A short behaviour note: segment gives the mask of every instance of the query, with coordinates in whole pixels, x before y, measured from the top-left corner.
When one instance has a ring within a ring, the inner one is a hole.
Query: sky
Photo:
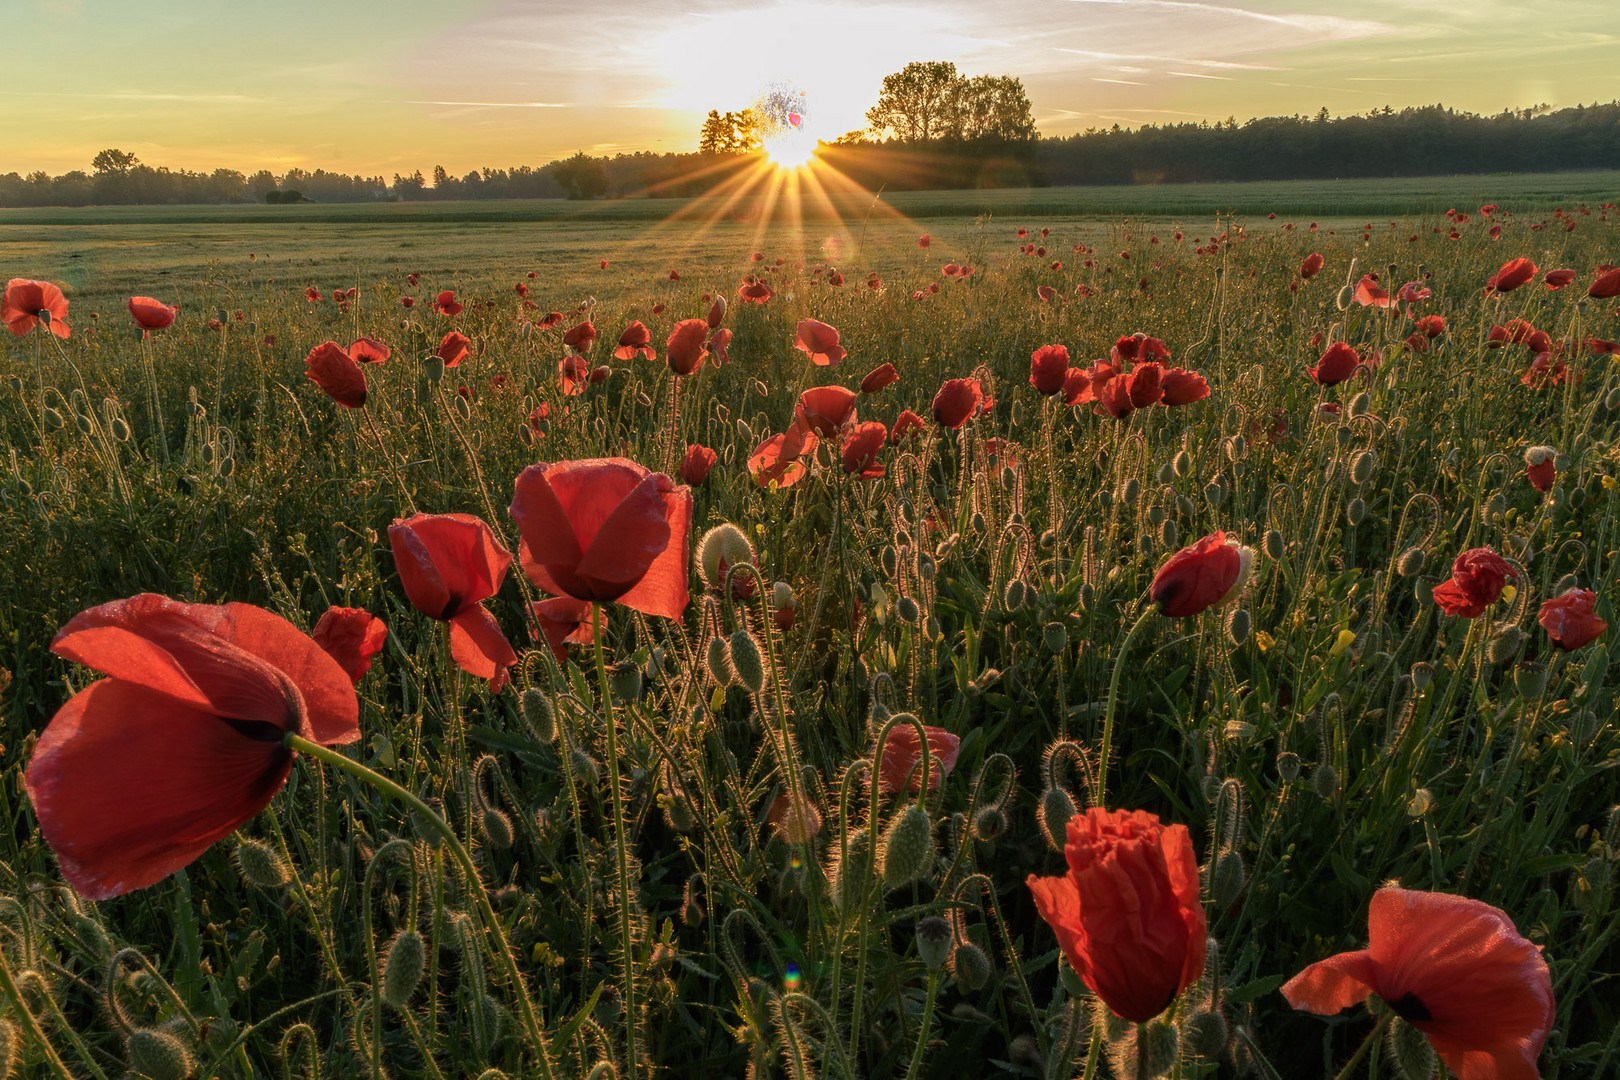
[[[708,109],[742,109],[773,84],[803,91],[805,131],[829,140],[862,125],[884,77],[914,60],[952,60],[964,74],[1013,74],[1024,81],[1042,135],[1064,135],[1095,127],[1329,112],[1341,114],[1437,103],[1481,113],[1545,104],[1554,108],[1620,97],[1620,0],[1358,0],[675,0],[387,0],[0,0],[8,51],[0,72],[0,173],[84,169],[101,148],[123,148],[149,164],[196,170],[319,168],[368,175],[535,164],[576,153],[689,152]]]

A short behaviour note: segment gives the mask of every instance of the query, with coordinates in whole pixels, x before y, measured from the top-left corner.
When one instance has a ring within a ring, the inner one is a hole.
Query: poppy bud
[[[1610,411],[1615,411],[1620,410],[1620,386],[1608,391],[1603,400],[1604,407]]]
[[[970,941],[961,941],[952,951],[950,959],[950,970],[962,991],[971,992],[979,990],[988,982],[991,975],[991,965],[988,956],[981,947]]]
[[[93,426],[88,416],[81,413],[75,413],[75,424],[81,434],[87,435],[91,434],[93,430]]]
[[[570,765],[578,782],[588,787],[592,787],[601,783],[601,767],[584,749],[576,748],[570,753]]]
[[[1179,531],[1175,520],[1167,518],[1161,524],[1159,530],[1159,543],[1166,548],[1173,548],[1177,546],[1179,539]]]
[[[422,979],[425,966],[425,947],[421,936],[415,929],[407,929],[399,933],[388,946],[383,963],[380,995],[383,1001],[394,1009],[405,1010]]]
[[[1291,783],[1298,778],[1300,770],[1300,760],[1297,754],[1291,751],[1282,751],[1277,755],[1276,763],[1279,776],[1285,783]]]
[[[1049,844],[1056,851],[1061,852],[1065,850],[1067,822],[1077,813],[1075,805],[1065,789],[1053,785],[1043,793],[1037,816],[1039,825]]]
[[[1414,584],[1414,596],[1421,607],[1427,608],[1434,605],[1433,593],[1434,583],[1419,577]]]
[[[22,379],[15,375],[8,377],[8,384],[13,393],[20,394],[24,391],[24,384]]]
[[[1007,583],[1003,597],[1003,607],[1009,613],[1018,611],[1024,604],[1027,590],[1024,581],[1015,578]]]
[[[1420,691],[1426,688],[1432,680],[1434,675],[1434,667],[1429,663],[1422,660],[1413,664],[1409,674],[1415,690]]]
[[[885,887],[895,889],[919,880],[926,873],[934,852],[931,820],[926,811],[915,803],[908,803],[892,820],[881,841],[880,854],[881,873]]]
[[[1166,516],[1164,508],[1160,506],[1154,506],[1148,511],[1147,518],[1150,525],[1156,527],[1160,526],[1165,520]]]
[[[1218,507],[1226,495],[1226,490],[1224,486],[1218,479],[1206,485],[1203,492],[1207,503],[1212,507]]]
[[[990,806],[979,809],[974,818],[972,829],[974,838],[979,842],[988,843],[999,837],[1008,827],[1006,815],[1000,807]]]
[[[1242,646],[1248,638],[1251,630],[1251,616],[1245,608],[1234,608],[1227,617],[1226,624],[1226,631],[1229,639],[1234,646]]]
[[[1396,570],[1399,575],[1405,577],[1411,577],[1419,574],[1423,571],[1426,559],[1425,553],[1418,547],[1412,547],[1403,552],[1396,561]]]
[[[918,921],[915,930],[915,939],[919,956],[930,971],[937,971],[945,965],[950,956],[953,933],[951,925],[946,919],[939,916],[930,916]]]
[[[1161,465],[1156,475],[1158,482],[1162,485],[1168,485],[1172,483],[1177,476],[1173,462],[1167,462]]]
[[[1351,476],[1354,483],[1358,485],[1365,485],[1371,478],[1377,466],[1377,456],[1372,450],[1364,450],[1358,452],[1351,460]]]
[[[1192,455],[1183,450],[1178,452],[1170,464],[1177,476],[1185,476],[1192,471],[1193,462]]]
[[[1274,561],[1282,558],[1285,552],[1285,541],[1282,533],[1276,529],[1270,529],[1265,535],[1263,541],[1263,548],[1267,556]]]
[[[757,642],[745,628],[739,628],[731,637],[728,650],[729,668],[736,681],[753,695],[762,692],[765,677],[763,657]]]
[[[663,770],[663,790],[659,796],[658,801],[664,812],[666,822],[673,831],[685,833],[690,831],[696,826],[690,803],[667,761]]]
[[[550,698],[535,687],[524,690],[520,698],[520,705],[524,719],[537,740],[548,745],[554,740],[556,733],[555,712]]]
[[[1352,527],[1357,526],[1364,520],[1366,513],[1366,504],[1359,496],[1350,500],[1346,507],[1346,517],[1348,522]]]
[[[1419,819],[1427,814],[1434,804],[1432,793],[1427,788],[1419,788],[1414,793],[1412,797],[1408,802],[1406,809],[1408,816],[1414,819]]]
[[[122,443],[129,440],[131,433],[128,424],[120,417],[114,417],[109,424],[109,431],[115,441]]]
[[[693,879],[688,879],[685,885],[681,910],[681,921],[688,926],[695,926],[702,922],[705,916],[704,910],[694,896]]]
[[[486,845],[493,850],[507,850],[512,847],[514,840],[514,831],[509,817],[502,811],[494,807],[485,805],[482,809],[480,816],[480,830]]]
[[[1311,780],[1311,785],[1316,794],[1325,801],[1330,801],[1336,799],[1339,789],[1339,783],[1336,771],[1331,765],[1321,764],[1314,770]]]
[[[1230,1040],[1230,1030],[1224,1016],[1218,1008],[1194,1010],[1184,1021],[1181,1028],[1181,1037],[1183,1045],[1194,1054],[1209,1060],[1217,1059],[1224,1054]]]
[[[1427,1035],[1397,1015],[1386,1030],[1385,1039],[1389,1057],[1394,1061],[1400,1080],[1427,1080],[1434,1075],[1436,1068],[1436,1052]]]
[[[909,596],[901,596],[898,600],[896,606],[896,612],[899,619],[908,624],[915,624],[920,617],[920,609],[915,599]]]
[[[42,413],[45,428],[50,431],[58,430],[64,426],[64,420],[61,414],[56,408],[47,406]]]
[[[151,1080],[185,1080],[194,1073],[195,1062],[191,1051],[179,1037],[171,1032],[155,1028],[137,1028],[130,1035],[127,1048],[132,1071]]]
[[[1500,664],[1512,659],[1518,654],[1525,641],[1525,633],[1516,626],[1507,626],[1490,639],[1486,651],[1488,663]]]
[[[1003,490],[1010,492],[1014,491],[1017,485],[1017,472],[1010,466],[1004,466],[1001,470],[999,476],[1000,482]]]
[[[1210,895],[1217,911],[1227,911],[1240,900],[1247,883],[1246,869],[1238,851],[1229,849],[1216,856],[1210,872]]]
[[[1132,477],[1126,480],[1120,495],[1125,506],[1134,506],[1140,494],[1140,485],[1136,478]]]
[[[292,879],[292,872],[278,852],[262,841],[256,840],[245,840],[236,848],[235,861],[239,873],[245,883],[255,888],[269,890],[286,886]]]
[[[705,655],[705,663],[710,676],[717,685],[723,688],[730,685],[732,678],[729,663],[729,652],[726,641],[723,637],[717,635],[709,640]]]

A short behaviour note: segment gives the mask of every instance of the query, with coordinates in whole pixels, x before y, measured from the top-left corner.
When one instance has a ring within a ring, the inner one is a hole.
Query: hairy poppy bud
[[[1411,547],[1402,552],[1396,561],[1396,571],[1400,576],[1409,577],[1422,573],[1426,562],[1426,555],[1420,547]]]
[[[694,895],[693,880],[689,878],[685,884],[681,909],[681,921],[688,926],[695,926],[702,922],[705,917],[705,912]]]
[[[1415,690],[1420,691],[1426,688],[1432,680],[1434,675],[1434,667],[1426,661],[1420,661],[1413,664],[1409,673]]]
[[[1351,461],[1351,478],[1356,485],[1364,485],[1369,482],[1377,466],[1377,456],[1372,450],[1363,450],[1354,455]]]
[[[1352,527],[1357,526],[1365,519],[1366,507],[1364,500],[1359,497],[1354,497],[1346,506],[1346,520]]]
[[[1161,465],[1156,475],[1158,482],[1162,485],[1169,485],[1176,479],[1178,475],[1175,469],[1174,462],[1167,462]]]
[[[893,819],[883,835],[880,850],[880,867],[885,888],[895,889],[919,880],[927,871],[934,853],[932,823],[926,811],[915,803],[908,803]]]
[[[1321,764],[1314,770],[1311,780],[1312,787],[1316,794],[1325,801],[1335,800],[1339,791],[1339,783],[1336,771],[1331,765]]]
[[[705,653],[705,663],[711,679],[722,688],[730,685],[732,678],[727,642],[725,638],[715,635],[708,643]]]
[[[114,417],[109,424],[109,431],[115,441],[123,443],[129,440],[131,432],[127,422],[121,417]]]
[[[593,787],[601,783],[601,767],[584,749],[575,748],[570,754],[570,765],[578,782],[588,787]]]
[[[739,628],[731,637],[728,650],[729,668],[736,681],[752,694],[757,694],[762,691],[765,679],[764,660],[757,642],[745,628]]]
[[[555,712],[550,698],[535,687],[524,690],[520,698],[520,705],[524,719],[538,741],[548,744],[554,740],[556,732]]]
[[[746,536],[740,528],[730,522],[724,522],[707,531],[699,542],[697,562],[700,574],[706,586],[717,589],[722,586],[722,562],[729,568],[745,563],[752,565],[755,561],[754,551]]]
[[[1175,456],[1172,463],[1174,472],[1177,477],[1185,477],[1192,471],[1193,461],[1191,454],[1186,450],[1181,450]]]
[[[1134,477],[1130,477],[1124,484],[1121,491],[1122,502],[1127,506],[1134,506],[1140,494],[1140,482]]]
[[[514,842],[514,831],[509,817],[502,811],[497,808],[485,805],[482,809],[480,816],[480,829],[486,845],[493,850],[509,850]]]
[[[1400,1080],[1427,1080],[1435,1074],[1437,1053],[1426,1034],[1397,1015],[1386,1030],[1385,1039],[1389,1057],[1394,1061]]]
[[[20,394],[24,391],[24,383],[22,379],[15,375],[8,377],[8,384],[13,393]]]
[[[1229,639],[1234,646],[1240,646],[1244,644],[1249,636],[1251,628],[1251,618],[1249,612],[1243,608],[1234,608],[1227,617],[1225,628]]]
[[[981,807],[976,813],[972,825],[972,832],[975,839],[980,842],[987,843],[995,840],[1008,828],[1008,822],[1004,811],[996,806]]]
[[[421,981],[425,970],[425,948],[422,936],[415,929],[407,929],[400,932],[388,946],[383,960],[380,996],[384,1002],[394,1009],[405,1010]]]
[[[1181,1026],[1181,1043],[1195,1055],[1213,1061],[1224,1054],[1230,1040],[1230,1029],[1225,1017],[1218,1008],[1196,1010],[1187,1017]]]
[[[1301,764],[1298,754],[1291,751],[1282,751],[1277,756],[1276,763],[1279,776],[1285,783],[1290,783],[1297,779]]]
[[[1062,787],[1052,786],[1043,793],[1037,815],[1039,825],[1053,851],[1064,851],[1067,823],[1077,812],[1071,797]]]
[[[1412,797],[1408,802],[1406,809],[1408,816],[1414,819],[1419,819],[1428,813],[1435,803],[1432,794],[1427,788],[1419,788],[1414,793]]]
[[[901,596],[896,603],[896,613],[900,620],[908,624],[915,624],[920,617],[920,609],[915,599],[909,596]]]
[[[1285,552],[1285,540],[1282,533],[1276,529],[1269,529],[1264,537],[1263,548],[1267,556],[1274,561],[1281,559]]]
[[[1025,603],[1027,588],[1022,580],[1015,578],[1008,582],[1004,590],[1003,599],[1003,608],[1010,613],[1018,611]]]
[[[1240,900],[1247,883],[1247,871],[1240,854],[1235,850],[1225,850],[1215,857],[1210,873],[1210,896],[1218,912],[1228,910]]]
[[[608,667],[609,680],[614,696],[623,703],[630,703],[636,701],[642,692],[643,678],[640,666],[633,660],[616,661]]]
[[[54,407],[47,406],[42,412],[42,416],[45,428],[50,431],[60,430],[64,425],[64,420],[60,412]]]
[[[880,554],[880,564],[886,577],[892,578],[897,574],[899,566],[897,549],[892,545],[885,545]]]
[[[1175,520],[1167,517],[1159,527],[1159,543],[1166,548],[1174,548],[1179,540],[1179,531]]]
[[[867,832],[864,828],[857,828],[847,836],[847,855],[841,853],[839,859],[833,864],[828,873],[829,885],[834,904],[840,913],[848,914],[864,895],[865,884],[872,872],[872,855]],[[839,845],[834,845],[833,851],[840,851]]]
[[[185,1080],[193,1074],[195,1062],[191,1051],[176,1034],[156,1028],[139,1028],[130,1033],[127,1048],[132,1071],[151,1080]]]
[[[1506,626],[1489,640],[1486,651],[1488,663],[1501,664],[1513,659],[1519,652],[1524,643],[1526,635],[1517,626]]]
[[[950,922],[939,916],[929,916],[916,923],[915,938],[919,956],[930,971],[937,971],[945,965],[950,956],[953,932]]]
[[[988,981],[991,975],[991,965],[988,956],[981,947],[970,941],[960,941],[951,952],[950,971],[961,989],[967,992],[973,992],[983,987]]]
[[[262,841],[249,839],[242,842],[236,849],[235,860],[238,871],[245,883],[260,889],[277,889],[286,885],[292,880],[292,872],[278,852]]]

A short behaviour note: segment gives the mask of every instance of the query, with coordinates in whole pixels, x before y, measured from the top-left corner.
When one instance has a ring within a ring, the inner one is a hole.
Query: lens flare
[[[784,989],[788,992],[794,992],[799,988],[801,977],[798,965],[790,962],[786,967],[783,978]]]

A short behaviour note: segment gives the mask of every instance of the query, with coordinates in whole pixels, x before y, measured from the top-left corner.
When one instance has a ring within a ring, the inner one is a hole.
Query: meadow
[[[0,350],[0,767],[0,1077],[907,1076],[1119,1077],[1602,1076],[1619,1074],[1620,731],[1608,661],[1620,576],[1620,313],[1615,173],[1407,181],[838,196],[791,216],[750,201],[0,210],[0,277],[58,282],[68,337],[18,315]],[[1380,976],[1333,1005],[1292,979],[1323,959],[1368,947]]]

